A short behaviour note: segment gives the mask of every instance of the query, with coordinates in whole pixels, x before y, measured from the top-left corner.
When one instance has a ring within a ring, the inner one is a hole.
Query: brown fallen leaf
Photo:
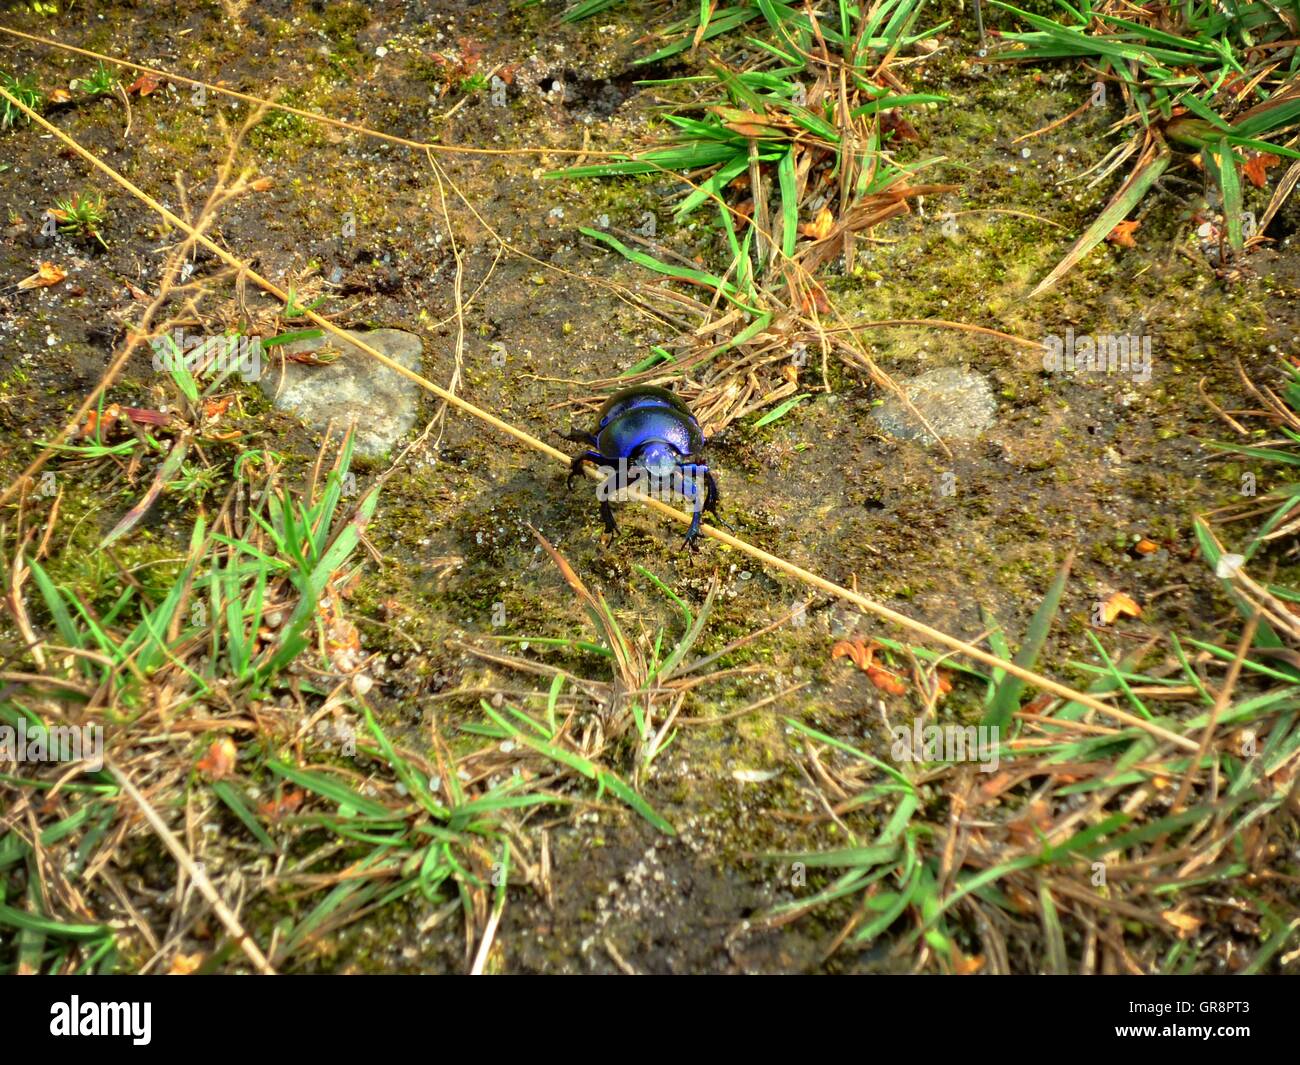
[[[802,298],[802,312],[807,315],[815,308],[818,314],[829,314],[831,309],[828,301],[819,289],[813,289]]]
[[[898,695],[904,694],[907,690],[906,683],[895,673],[880,666],[871,666],[866,671],[867,678],[879,689],[889,694]]]
[[[1010,838],[1014,841],[1026,846],[1036,845],[1051,826],[1052,822],[1052,807],[1046,800],[1032,800],[1016,818],[1008,822],[1006,826]]]
[[[831,655],[832,661],[840,657],[847,656],[861,669],[865,669],[872,660],[874,653],[860,638],[850,641],[838,641],[832,646]]]
[[[1057,697],[1049,693],[1041,693],[1033,698],[1030,702],[1024,705],[1017,713],[1020,714],[1039,714],[1046,710],[1053,702]]]
[[[205,959],[205,955],[200,952],[191,954],[179,953],[173,957],[168,975],[191,975],[199,969]]]
[[[171,414],[154,410],[129,407],[124,407],[120,410],[134,423],[143,425],[166,426],[171,422]]]
[[[1136,241],[1133,234],[1142,224],[1138,221],[1131,220],[1129,221],[1122,221],[1115,226],[1106,238],[1107,241],[1125,248],[1136,248]]]
[[[725,128],[742,136],[755,139],[776,137],[780,135],[780,131],[761,121],[735,121],[725,123]]]
[[[1266,171],[1280,162],[1279,156],[1261,152],[1253,153],[1243,166],[1243,173],[1257,189],[1266,185]]]
[[[277,820],[298,810],[304,801],[305,792],[297,790],[289,790],[276,799],[260,804],[258,808],[259,813],[272,820]]]
[[[68,274],[62,268],[51,262],[46,261],[40,263],[38,271],[19,282],[17,286],[19,290],[26,290],[53,286],[64,280]]]
[[[216,397],[206,400],[203,405],[203,414],[205,418],[216,419],[230,407],[234,400],[234,395],[222,397]]]
[[[1186,938],[1199,930],[1203,922],[1197,917],[1171,909],[1162,912],[1161,917],[1177,930],[1180,938]]]
[[[1114,592],[1104,600],[1101,606],[1101,613],[1103,624],[1110,625],[1120,616],[1136,618],[1141,616],[1141,607],[1129,596],[1121,592]]]
[[[212,742],[204,757],[197,763],[196,768],[212,781],[218,781],[233,773],[236,764],[237,752],[234,742],[228,737],[222,737]]]
[[[125,89],[127,95],[137,94],[142,97],[149,95],[158,89],[161,84],[160,80],[152,75],[146,73],[141,75]]]
[[[875,664],[874,655],[878,645],[874,644],[865,644],[860,638],[853,641],[840,641],[833,645],[831,655],[832,660],[847,655],[877,688],[890,694],[904,694],[907,689],[906,683],[893,671]]]
[[[121,414],[121,410],[117,404],[111,404],[101,412],[97,410],[90,411],[86,422],[79,431],[80,439],[86,439],[98,433],[102,440],[102,434],[108,430]]]
[[[899,110],[895,109],[885,110],[881,115],[881,133],[893,133],[898,140],[916,143],[922,140],[914,126],[902,116]]]
[[[1019,781],[1019,777],[1004,770],[997,773],[981,784],[978,790],[979,802],[972,805],[980,805],[996,798],[1010,787]]]
[[[823,206],[818,212],[813,222],[801,224],[798,228],[799,234],[818,240],[826,239],[834,227],[834,214],[828,206]]]

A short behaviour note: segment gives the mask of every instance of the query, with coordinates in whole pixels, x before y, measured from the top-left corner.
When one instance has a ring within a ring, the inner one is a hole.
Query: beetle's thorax
[[[608,459],[626,458],[630,459],[654,444],[676,451],[675,463],[696,455],[703,445],[702,435],[693,418],[673,408],[664,406],[647,406],[628,409],[613,418],[601,428],[597,439],[600,453]],[[656,450],[655,454],[662,455],[662,451]]]

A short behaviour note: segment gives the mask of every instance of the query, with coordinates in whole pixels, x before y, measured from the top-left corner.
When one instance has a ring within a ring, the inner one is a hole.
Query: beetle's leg
[[[674,476],[674,487],[688,500],[692,502],[692,520],[684,541],[684,546],[693,551],[699,551],[696,542],[700,532],[701,517],[706,499],[706,492],[702,492],[696,480],[682,472],[683,466]]]
[[[710,470],[706,467],[703,473],[706,489],[705,510],[717,514],[717,504],[720,498],[720,492],[716,480]]]
[[[592,446],[597,446],[598,442],[596,437],[590,433],[583,431],[572,431],[568,433],[557,433],[557,435],[572,442],[585,444]]]
[[[716,480],[707,465],[700,463],[687,463],[680,466],[681,471],[696,474],[702,474],[706,489],[703,510],[712,514],[720,524],[734,531],[734,527],[723,518],[718,511],[717,506],[720,497],[720,493]]]
[[[566,486],[571,488],[573,479],[580,474],[582,461],[587,460],[599,465],[608,461],[596,451],[587,451],[571,458],[570,469],[566,481]]]
[[[609,500],[605,499],[600,502],[600,513],[604,524],[605,532],[609,534],[614,534],[617,530],[617,525],[613,514],[613,510]]]
[[[611,502],[612,497],[626,485],[627,462],[620,462],[597,487],[597,494],[600,501],[600,512],[606,533],[613,534],[618,530],[614,517]],[[608,468],[608,460],[601,458],[602,468]]]

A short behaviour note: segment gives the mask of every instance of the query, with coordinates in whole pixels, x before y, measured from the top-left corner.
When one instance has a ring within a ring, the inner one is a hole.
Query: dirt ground
[[[767,428],[737,421],[709,447],[728,518],[746,540],[957,636],[977,638],[990,616],[1020,634],[1068,552],[1076,559],[1043,669],[1085,687],[1071,660],[1097,662],[1086,636],[1092,604],[1118,590],[1145,608],[1107,641],[1120,654],[1159,630],[1209,634],[1228,613],[1194,547],[1192,516],[1237,499],[1242,468],[1205,448],[1227,431],[1204,397],[1230,410],[1247,404],[1237,369],[1265,375],[1300,334],[1293,210],[1269,233],[1277,240],[1230,280],[1185,254],[1207,188],[1190,166],[1144,204],[1137,248],[1101,247],[1045,298],[1027,297],[1112,189],[1068,182],[1113,146],[1103,112],[1018,145],[1011,142],[1078,107],[1088,83],[1055,70],[989,66],[959,22],[916,81],[951,100],[918,118],[914,158],[939,158],[927,175],[961,190],[878,228],[849,276],[832,271],[827,288],[850,321],[938,317],[1036,339],[1064,332],[1150,336],[1152,376],[1044,374],[1038,355],[992,338],[932,328],[863,329],[877,364],[899,380],[939,367],[964,367],[987,377],[998,401],[994,424],[978,439],[941,448],[885,435],[870,416],[884,397],[864,376],[832,361],[827,392],[813,363],[799,383],[812,397]],[[554,181],[543,176],[572,160],[544,150],[628,148],[648,137],[661,96],[634,64],[647,10],[637,3],[571,26],[557,22],[557,4],[269,2],[227,18],[220,4],[81,4],[57,23],[9,10],[4,23],[417,140],[518,151],[501,155],[443,154],[437,162],[479,216],[444,189],[452,233],[464,255],[463,397],[552,443],[590,410],[591,381],[619,374],[663,338],[663,327],[599,281],[645,287],[649,275],[577,232],[603,216],[629,230],[654,211],[660,240],[687,257],[708,252],[713,235],[672,223],[666,180]],[[506,972],[870,971],[904,966],[887,948],[826,955],[847,910],[829,909],[776,929],[751,926],[754,916],[797,895],[788,868],[761,855],[844,843],[834,824],[809,823],[817,805],[789,760],[789,717],[873,751],[885,744],[877,690],[829,649],[846,634],[901,636],[822,598],[801,627],[783,626],[733,658],[758,669],[691,692],[685,715],[723,715],[793,683],[809,683],[794,697],[725,724],[684,729],[644,785],[644,795],[679,831],[671,838],[612,802],[549,820],[553,897],[520,888],[505,911],[492,966]],[[589,487],[567,488],[560,467],[453,411],[388,480],[368,535],[377,553],[349,602],[366,650],[383,663],[372,701],[396,737],[481,720],[477,696],[454,691],[532,683],[460,649],[504,637],[595,637],[586,616],[528,529],[541,531],[636,635],[674,624],[671,604],[633,567],[638,563],[695,606],[716,572],[722,588],[699,650],[707,653],[784,615],[807,591],[712,542],[694,557],[680,551],[680,533],[646,510],[622,507],[618,537],[604,543]],[[422,153],[278,114],[253,131],[243,155],[274,187],[223,212],[218,240],[275,281],[327,299],[321,308],[344,327],[397,327],[425,337],[424,375],[445,384],[454,373],[456,267],[435,173]],[[149,291],[171,239],[147,209],[95,177],[36,129],[2,133],[0,274],[8,285],[52,257],[70,272],[65,287],[0,295],[0,477],[9,482],[100,377],[134,307],[127,282]],[[177,173],[195,197],[224,151],[217,113],[238,119],[246,109],[212,97],[199,109],[182,86],[142,96],[73,102],[48,111],[59,126],[147,190],[175,205]],[[423,902],[346,928],[304,969],[426,971],[459,969],[464,936],[445,923],[421,933]],[[68,579],[98,565],[88,551],[142,489],[65,462],[64,547],[50,569]],[[90,187],[108,195],[107,251],[39,235],[39,215],[56,197]],[[484,70],[511,68],[506,104],[441,88],[430,54],[470,42]],[[164,498],[121,557],[148,566],[182,552],[193,510]],[[90,60],[9,38],[0,42],[0,67],[57,87],[86,72]],[[262,441],[307,468],[319,440],[250,389],[242,402]],[[112,390],[117,401],[156,407],[163,388],[143,357]],[[975,721],[978,693],[958,691],[944,713]],[[1033,969],[1033,928],[1023,929],[1012,962]],[[0,626],[0,662],[15,669],[18,636]],[[599,676],[601,663],[560,651],[548,658]],[[745,783],[735,771],[778,771],[772,779]],[[1160,545],[1153,555],[1130,550],[1139,537]],[[165,869],[139,874],[161,888]]]

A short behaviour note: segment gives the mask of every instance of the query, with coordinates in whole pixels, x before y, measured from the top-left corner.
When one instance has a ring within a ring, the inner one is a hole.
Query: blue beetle
[[[607,533],[617,530],[609,497],[645,478],[652,493],[669,487],[684,496],[693,506],[692,520],[684,544],[695,551],[703,510],[717,514],[719,491],[715,478],[701,457],[705,439],[696,419],[681,399],[664,388],[641,384],[613,394],[599,411],[595,433],[577,432],[565,435],[571,441],[587,444],[592,448],[572,458],[568,484],[580,473],[584,460],[612,470],[599,487],[600,511]],[[703,493],[696,478],[704,479]]]

